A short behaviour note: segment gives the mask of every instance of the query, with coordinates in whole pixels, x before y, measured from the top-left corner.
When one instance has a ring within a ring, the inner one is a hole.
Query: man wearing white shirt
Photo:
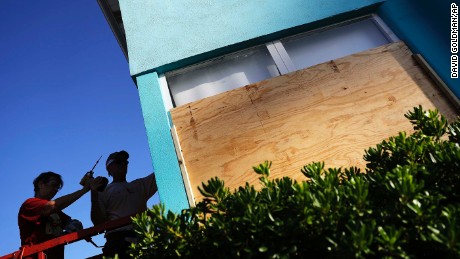
[[[91,191],[91,219],[95,225],[145,211],[147,208],[147,201],[157,192],[157,187],[154,172],[145,177],[137,179],[131,182],[126,182],[126,177],[128,169],[128,162],[129,154],[123,150],[109,155],[106,162],[106,168],[109,176],[113,178],[111,183],[101,192],[94,190]],[[130,258],[126,252],[131,243],[135,241],[136,236],[132,224],[124,227],[109,231],[105,234],[106,242],[103,249],[103,256],[113,256],[118,253],[119,259]]]

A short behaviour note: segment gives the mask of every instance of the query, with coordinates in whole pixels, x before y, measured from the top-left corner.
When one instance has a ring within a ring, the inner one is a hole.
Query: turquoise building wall
[[[178,212],[182,209],[189,207],[188,202],[175,150],[170,131],[171,127],[168,112],[165,110],[159,85],[158,75],[154,72],[137,77],[138,88],[144,120],[148,138],[151,157],[154,165],[157,184],[161,202],[167,205],[168,209]]]
[[[233,0],[229,1],[217,0],[212,1],[204,0],[146,1],[119,0],[126,32],[131,76],[160,68],[165,65],[204,53],[275,33],[283,30],[310,23],[362,8],[382,1],[380,0],[299,0]]]
[[[448,0],[391,0],[384,3],[378,10],[378,14],[397,35],[402,40],[409,46],[413,53],[421,53],[427,61],[449,87],[456,96],[460,97],[460,83],[459,79],[451,79],[450,74],[450,4],[456,1]]]
[[[444,10],[449,10],[450,4],[446,0],[438,1],[420,0],[390,0],[386,1],[368,0],[297,0],[277,1],[273,0],[195,1],[190,0],[164,1],[143,1],[119,0],[127,39],[130,72],[137,84],[154,167],[156,171],[160,200],[167,208],[177,212],[184,208],[189,207],[170,132],[170,123],[159,86],[158,74],[242,48],[266,42],[289,34],[319,27],[369,13],[378,13],[396,34],[409,45],[413,52],[422,54],[458,96],[459,92],[458,86],[454,87],[456,82],[450,79],[449,46],[449,14]],[[438,17],[447,17],[447,22]]]

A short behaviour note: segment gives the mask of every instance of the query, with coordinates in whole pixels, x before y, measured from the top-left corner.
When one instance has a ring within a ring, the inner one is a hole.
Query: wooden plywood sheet
[[[173,122],[176,128],[194,197],[198,200],[202,198],[196,187],[212,177],[217,176],[225,181],[228,187],[236,188],[246,182],[257,184],[258,178],[251,168],[266,160],[273,160],[272,177],[289,176],[299,180],[305,178],[300,172],[301,167],[313,161],[325,161],[327,167],[341,167],[356,166],[364,168],[364,150],[401,131],[412,131],[412,127],[403,115],[414,106],[422,105],[426,108],[438,108],[442,113],[451,118],[455,116],[456,112],[433,83],[412,58],[411,53],[404,43],[398,42],[321,64],[282,76],[263,81],[175,108],[171,112]]]

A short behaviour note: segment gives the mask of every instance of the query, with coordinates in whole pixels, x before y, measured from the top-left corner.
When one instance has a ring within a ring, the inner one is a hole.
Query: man
[[[127,182],[126,178],[128,167],[128,163],[129,154],[123,150],[109,155],[106,162],[106,168],[109,176],[113,178],[112,182],[101,192],[94,190],[91,191],[91,219],[95,225],[114,220],[123,217],[139,213],[147,209],[147,201],[156,193],[157,189],[154,172],[143,178],[137,179],[131,182]],[[106,240],[103,250],[103,256],[113,256],[117,253],[120,259],[129,258],[127,251],[131,243],[136,241],[136,236],[131,225],[130,225],[107,232],[105,236]]]
[[[59,174],[52,172],[43,172],[33,181],[34,189],[34,197],[26,200],[20,208],[18,215],[18,224],[20,232],[21,246],[30,245],[34,245],[54,238],[64,234],[64,230],[78,231],[82,229],[81,222],[72,219],[61,211],[81,197],[90,190],[92,182],[88,181],[82,189],[53,200],[52,200],[57,193],[63,186],[63,180]],[[60,259],[64,258],[64,246],[62,245],[44,251],[48,259]],[[29,258],[37,258],[36,257],[27,257]],[[97,188],[96,184],[93,188]]]

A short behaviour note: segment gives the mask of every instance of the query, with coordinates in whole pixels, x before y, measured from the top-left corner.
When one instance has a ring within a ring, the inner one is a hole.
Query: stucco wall
[[[127,38],[129,61],[131,75],[135,75],[190,57],[251,39],[264,36],[282,30],[309,23],[339,14],[359,9],[380,2],[379,0],[287,0],[283,1],[275,0],[234,0],[230,1],[212,0],[185,0],[163,1],[119,0]]]
[[[148,74],[137,77],[137,81],[142,110],[153,164],[155,169],[156,180],[160,201],[164,204],[166,204],[168,209],[179,212],[183,209],[188,207],[188,202],[173,142],[171,136],[168,113],[165,109],[162,100],[158,77],[157,73],[153,72]]]

